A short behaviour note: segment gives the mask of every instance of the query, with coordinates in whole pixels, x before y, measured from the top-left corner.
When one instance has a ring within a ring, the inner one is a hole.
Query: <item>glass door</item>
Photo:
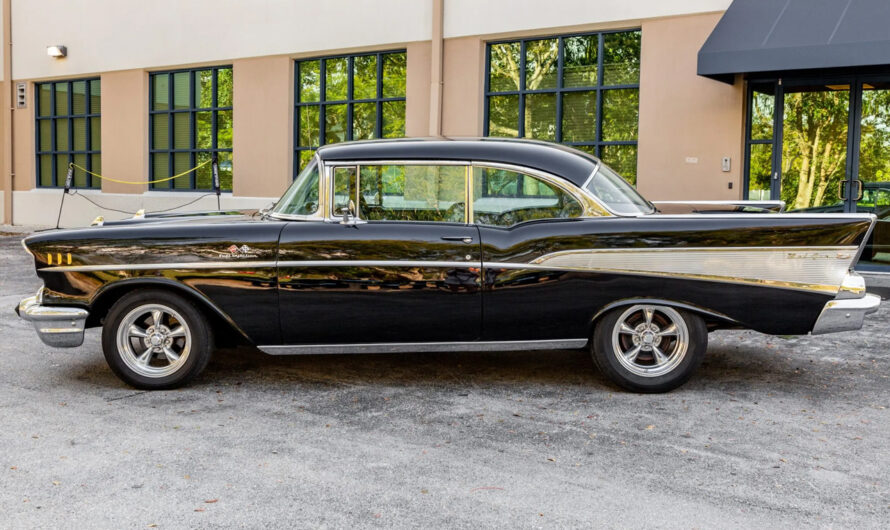
[[[890,265],[890,82],[877,80],[865,79],[859,82],[861,97],[859,102],[856,137],[858,148],[856,155],[857,180],[852,181],[850,201],[852,205],[851,211],[875,213],[878,218],[873,234],[863,254],[860,264],[865,265],[885,266]]]
[[[848,133],[850,118],[850,84],[820,84],[784,85],[783,90],[780,183],[780,198],[785,201],[787,211],[840,211],[850,210],[847,201],[849,184],[848,157]]]

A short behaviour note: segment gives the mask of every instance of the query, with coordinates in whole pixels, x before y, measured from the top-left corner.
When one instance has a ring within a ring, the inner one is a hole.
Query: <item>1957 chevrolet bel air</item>
[[[231,332],[270,354],[456,351],[590,348],[595,365],[620,387],[641,392],[666,391],[685,383],[703,359],[711,329],[748,328],[770,334],[814,334],[860,329],[865,315],[876,310],[881,298],[865,292],[864,281],[851,270],[874,224],[873,214],[785,214],[748,204],[725,207],[726,213],[662,213],[597,158],[567,147],[531,141],[486,139],[363,141],[322,147],[275,206],[267,211],[148,216],[83,228],[36,233],[22,241],[45,284],[36,295],[19,303],[18,315],[33,322],[40,338],[50,346],[69,347],[81,345],[85,328],[101,326],[103,351],[112,370],[130,385],[150,390],[185,384],[205,368],[217,338]]]

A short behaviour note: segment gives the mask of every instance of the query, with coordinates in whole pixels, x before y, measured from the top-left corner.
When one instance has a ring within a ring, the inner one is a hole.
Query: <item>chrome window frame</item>
[[[327,181],[325,185],[326,193],[330,194],[324,202],[325,209],[324,220],[328,222],[337,222],[341,220],[333,211],[334,187],[333,170],[338,167],[356,167],[356,184],[355,197],[356,205],[359,205],[359,194],[361,187],[361,166],[377,166],[392,165],[415,166],[465,166],[464,182],[465,206],[464,223],[457,223],[449,221],[390,220],[364,220],[369,222],[404,223],[431,223],[472,225],[468,193],[470,192],[468,181],[471,177],[472,162],[463,160],[417,160],[383,159],[380,160],[357,160],[324,162],[325,166],[325,174]],[[356,219],[363,221],[360,210],[357,206]]]
[[[318,187],[319,185],[318,206],[313,214],[285,214],[269,213],[268,216],[274,219],[296,221],[324,221],[325,217],[324,212],[327,199],[325,195],[325,185],[324,187],[325,177],[324,172],[325,166],[317,151],[314,156],[315,161],[319,170]],[[277,207],[278,203],[283,198],[284,194],[282,195],[272,208]]]

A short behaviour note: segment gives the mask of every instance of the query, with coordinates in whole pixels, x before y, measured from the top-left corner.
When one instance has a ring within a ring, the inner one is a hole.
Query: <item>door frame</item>
[[[890,74],[871,74],[808,75],[775,77],[753,77],[746,80],[745,101],[744,158],[743,193],[745,198],[749,198],[751,145],[768,144],[772,146],[772,155],[770,189],[770,200],[777,200],[781,198],[784,121],[784,103],[785,87],[816,85],[843,84],[849,85],[847,149],[843,183],[844,197],[843,196],[844,212],[857,212],[857,200],[853,192],[859,193],[864,185],[859,178],[859,148],[861,139],[862,93],[863,84],[869,81],[880,82],[890,82]],[[757,85],[763,86],[772,84],[774,100],[772,138],[768,140],[751,140],[752,125],[753,93]]]

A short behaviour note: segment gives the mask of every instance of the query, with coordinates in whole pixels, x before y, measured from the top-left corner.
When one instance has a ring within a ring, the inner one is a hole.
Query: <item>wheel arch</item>
[[[742,324],[726,315],[706,308],[685,302],[658,298],[634,297],[614,301],[600,308],[590,321],[590,329],[591,335],[596,326],[597,322],[606,314],[614,309],[639,304],[644,304],[661,305],[690,312],[703,318],[709,330],[715,329],[719,327],[738,327]]]
[[[96,292],[89,305],[90,314],[87,320],[86,327],[93,327],[101,326],[111,307],[120,298],[131,292],[142,289],[153,289],[170,291],[183,296],[194,303],[208,318],[213,328],[221,325],[239,338],[253,344],[247,334],[223,311],[206,296],[198,290],[179,282],[164,278],[132,278],[109,283]]]

